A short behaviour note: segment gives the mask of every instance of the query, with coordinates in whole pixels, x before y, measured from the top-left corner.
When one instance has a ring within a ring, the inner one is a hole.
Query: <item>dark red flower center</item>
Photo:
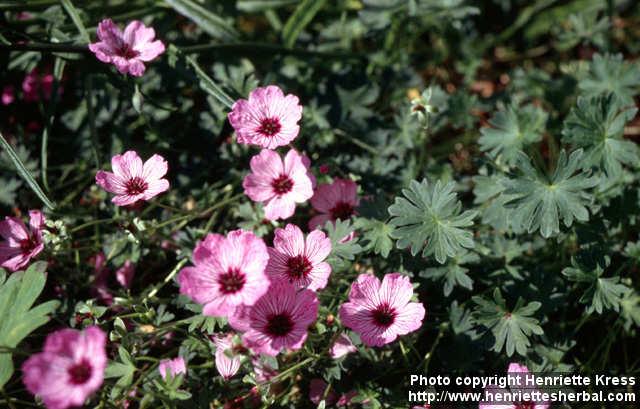
[[[344,221],[349,219],[354,213],[354,208],[351,204],[342,201],[337,203],[334,207],[330,209],[330,212],[332,220],[336,220],[339,219]]]
[[[231,268],[228,272],[223,274],[219,276],[218,281],[220,287],[220,291],[224,294],[232,294],[240,291],[243,287],[246,281],[246,276],[240,270],[236,268]]]
[[[287,264],[288,274],[291,279],[301,279],[306,277],[311,271],[313,267],[310,261],[303,255],[299,255],[294,257],[290,257],[287,261],[286,266]]]
[[[275,193],[279,195],[285,194],[291,191],[293,187],[293,181],[286,175],[282,174],[277,178],[272,181],[272,187]]]
[[[21,240],[20,242],[20,247],[23,254],[28,254],[32,252],[38,244],[38,243],[35,237],[31,237]]]
[[[266,328],[266,332],[270,335],[276,337],[283,337],[287,335],[293,330],[294,324],[291,318],[288,314],[284,313],[280,313],[268,317]]]
[[[147,182],[145,182],[142,178],[138,177],[133,177],[127,181],[125,186],[127,195],[132,195],[130,196],[138,195],[143,193],[147,190],[148,186]]]
[[[121,48],[118,51],[118,55],[126,59],[131,59],[139,56],[140,54],[139,52],[135,50],[128,44],[123,44]]]
[[[280,122],[278,118],[263,118],[257,131],[257,132],[265,136],[270,137],[274,136],[276,134],[281,130],[281,126]]]
[[[92,367],[90,363],[86,360],[82,360],[81,362],[74,365],[68,369],[69,378],[71,383],[77,385],[81,385],[85,383],[90,379],[92,372]]]
[[[534,409],[535,407],[535,403],[530,401],[526,401],[524,402],[520,402],[515,404],[516,409]]]
[[[384,303],[379,305],[376,309],[372,311],[372,317],[373,321],[377,326],[381,327],[386,328],[390,326],[394,323],[397,313],[394,308],[390,307],[388,304]]]

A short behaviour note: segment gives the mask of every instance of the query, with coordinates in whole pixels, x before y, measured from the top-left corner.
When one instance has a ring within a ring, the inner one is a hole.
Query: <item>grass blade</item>
[[[234,100],[219,87],[212,78],[208,76],[191,56],[187,56],[186,59],[187,64],[191,65],[193,68],[200,81],[200,86],[208,93],[217,99],[228,108],[231,108],[234,102]]]
[[[237,5],[237,9],[241,11],[248,12],[261,12],[292,4],[298,3],[298,0],[238,0]]]
[[[286,23],[282,34],[284,43],[286,47],[292,47],[303,29],[308,25],[319,10],[323,7],[327,0],[305,0],[301,3],[300,3],[294,12],[289,18]]]
[[[0,144],[7,153],[16,168],[18,173],[26,182],[29,186],[45,205],[50,209],[54,209],[55,206],[48,198],[37,183],[31,174],[26,168],[11,145],[7,141],[0,133]]]
[[[207,33],[216,38],[227,40],[234,40],[238,38],[238,32],[224,20],[220,17],[206,9],[200,5],[190,0],[165,0],[174,10],[188,18],[194,22]]]
[[[72,0],[60,0],[62,5],[71,18],[73,22],[76,26],[80,34],[82,41],[87,44],[91,41],[88,33],[77,10],[71,1]]]

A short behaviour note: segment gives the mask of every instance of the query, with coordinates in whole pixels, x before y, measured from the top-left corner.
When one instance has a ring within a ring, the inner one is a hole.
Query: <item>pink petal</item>
[[[96,184],[108,192],[123,195],[121,194],[126,194],[126,189],[124,180],[113,173],[100,170],[97,172],[95,180],[96,180]]]
[[[284,229],[279,228],[275,230],[274,245],[277,250],[291,257],[305,254],[305,244],[303,232],[295,224],[287,224]]]
[[[115,155],[112,159],[112,167],[114,174],[124,180],[128,180],[134,177],[142,177],[143,163],[136,151],[128,151],[121,155]]]

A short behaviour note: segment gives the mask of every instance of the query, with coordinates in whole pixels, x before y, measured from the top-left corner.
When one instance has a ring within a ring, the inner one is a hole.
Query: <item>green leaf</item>
[[[604,310],[609,309],[619,312],[621,307],[623,297],[629,295],[632,291],[628,286],[619,283],[621,278],[617,276],[605,278],[601,276],[605,270],[598,264],[594,268],[590,269],[580,264],[574,259],[572,259],[572,267],[565,268],[561,273],[569,280],[587,286],[580,299],[580,302],[587,305],[586,311],[591,315],[594,311],[601,315]]]
[[[10,145],[0,133],[0,145],[7,153],[11,161],[20,175],[26,182],[29,186],[45,205],[47,207],[53,210],[55,206],[47,197],[35,180],[11,145]]]
[[[626,106],[634,105],[633,97],[638,94],[640,87],[640,70],[637,63],[631,63],[624,61],[622,54],[618,54],[614,55],[608,54],[603,55],[596,53],[593,57],[587,76],[579,82],[578,86],[585,96],[596,96],[605,93],[614,93],[622,100],[622,104]]]
[[[623,138],[625,124],[633,119],[637,113],[637,109],[631,107],[623,108],[622,101],[613,94],[609,94],[590,98],[578,97],[577,106],[573,108],[563,124],[563,142],[572,144],[576,147],[584,148],[585,154],[581,165],[584,169],[594,166],[601,167],[609,177],[618,177],[621,173],[623,164],[634,166],[639,162],[638,148],[636,144]]]
[[[174,10],[193,21],[203,30],[215,38],[226,40],[237,40],[238,34],[236,30],[224,20],[220,17],[191,0],[165,0]]]
[[[388,212],[392,217],[390,224],[396,228],[390,235],[397,240],[396,246],[401,249],[411,247],[411,254],[415,256],[421,249],[423,258],[433,254],[437,261],[442,264],[446,261],[447,257],[453,257],[464,249],[474,247],[473,233],[463,228],[473,226],[473,220],[478,213],[474,211],[466,211],[461,214],[461,203],[454,192],[455,183],[451,182],[444,184],[439,181],[434,185],[430,185],[425,178],[421,183],[411,181],[409,189],[403,189],[403,197],[396,197],[394,204],[389,207]]]
[[[488,153],[492,157],[512,166],[518,158],[518,152],[525,147],[542,139],[542,134],[544,130],[548,115],[544,111],[537,107],[532,105],[528,105],[523,107],[510,106],[504,111],[497,112],[489,121],[490,127],[481,128],[481,135],[479,142],[481,150]]]
[[[581,149],[572,152],[568,159],[564,150],[560,153],[556,169],[551,178],[534,169],[527,155],[521,152],[517,161],[517,168],[521,171],[522,176],[507,181],[507,188],[504,193],[514,195],[513,199],[504,204],[507,208],[512,208],[513,221],[530,233],[539,230],[542,236],[547,238],[560,232],[560,218],[568,228],[572,225],[574,219],[585,222],[590,218],[586,206],[592,198],[587,190],[595,186],[598,182],[598,178],[591,176],[586,172],[578,171],[581,167],[583,153]]]
[[[303,0],[297,7],[293,14],[289,18],[284,26],[282,35],[284,44],[286,47],[291,48],[302,31],[311,21],[318,11],[323,7],[327,0]]]
[[[25,272],[21,271],[11,274],[5,282],[6,274],[3,270],[0,276],[0,318],[0,347],[15,348],[23,339],[37,328],[49,321],[49,316],[59,305],[59,301],[50,301],[31,308],[43,289],[46,281],[45,271],[47,266],[47,262],[35,262]],[[13,372],[13,365],[11,353],[0,353],[0,388],[8,381]]]
[[[351,237],[354,230],[349,220],[343,221],[339,219],[334,222],[328,221],[324,228],[327,232],[328,236],[331,241],[332,249],[330,255],[327,260],[331,265],[334,271],[339,271],[345,269],[351,264],[348,262],[354,260],[356,255],[363,251],[362,247],[358,243],[358,237]]]
[[[462,266],[464,264],[473,263],[477,263],[480,259],[478,255],[463,249],[463,251],[448,261],[446,265],[439,267],[429,268],[419,274],[421,277],[428,278],[434,281],[440,280],[444,282],[443,289],[444,296],[449,296],[455,286],[460,286],[472,290],[473,288],[473,281],[466,273],[470,270]]]
[[[362,231],[362,238],[364,245],[363,251],[368,251],[373,250],[375,254],[383,255],[382,257],[387,258],[393,246],[393,242],[391,235],[394,229],[391,225],[387,224],[383,221],[375,219],[357,218],[354,226]]]
[[[636,327],[640,327],[640,295],[634,291],[627,291],[624,295],[620,303],[621,309],[621,316],[625,321],[625,329],[629,330],[632,325],[635,325]]]
[[[80,16],[78,11],[71,1],[72,0],[61,0],[62,5],[66,12],[68,13],[79,32],[82,41],[86,44],[90,43],[90,38],[88,33]]]
[[[131,385],[136,368],[132,358],[128,351],[124,347],[120,346],[118,349],[118,353],[120,358],[120,362],[116,361],[109,362],[104,375],[105,378],[119,378],[115,384],[118,389],[122,389]]]
[[[473,300],[478,306],[475,311],[475,321],[490,329],[495,338],[495,342],[492,348],[496,353],[506,350],[507,356],[512,356],[514,352],[526,357],[527,351],[531,344],[529,338],[532,334],[540,335],[544,333],[537,319],[532,317],[541,306],[541,302],[532,302],[525,305],[523,299],[519,298],[512,312],[507,308],[506,303],[498,288],[495,288],[492,301],[479,296],[473,296]]]

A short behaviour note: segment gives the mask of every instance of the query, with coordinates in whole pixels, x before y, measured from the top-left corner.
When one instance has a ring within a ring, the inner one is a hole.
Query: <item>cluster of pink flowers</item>
[[[316,213],[308,222],[310,232],[306,234],[294,223],[275,229],[272,248],[251,231],[239,229],[224,235],[210,233],[197,243],[192,253],[192,265],[182,269],[177,277],[181,292],[202,306],[203,314],[226,318],[236,332],[214,335],[216,369],[225,380],[234,377],[241,365],[241,355],[249,349],[257,377],[266,381],[278,373],[260,360],[260,355],[275,356],[282,352],[300,350],[307,339],[308,328],[317,320],[319,305],[318,293],[327,286],[332,270],[327,260],[332,250],[331,241],[321,229],[326,223],[353,217],[359,204],[356,182],[341,178],[317,186],[308,157],[289,146],[284,158],[274,149],[288,145],[298,136],[302,110],[298,97],[284,94],[276,85],[255,89],[246,100],[237,100],[228,116],[240,143],[261,146],[261,151],[250,159],[250,171],[243,180],[244,191],[250,199],[263,204],[266,218],[273,221],[293,217],[297,206],[309,201]],[[106,362],[106,335],[95,326],[82,331],[67,329],[50,334],[42,353],[33,356],[23,365],[24,381],[29,391],[41,397],[48,408],[59,409],[80,405],[101,386]],[[413,288],[408,278],[392,272],[380,280],[371,274],[361,274],[352,285],[348,301],[340,306],[339,315],[343,325],[358,333],[364,345],[379,347],[420,328],[426,311],[420,302],[412,302]],[[95,176],[96,184],[114,195],[112,202],[118,206],[136,206],[168,190],[167,161],[157,153],[144,162],[136,152],[131,150],[111,158],[111,171],[99,170]],[[140,77],[145,71],[144,63],[152,60],[165,50],[161,41],[154,41],[155,32],[138,21],[131,22],[123,32],[110,20],[103,20],[97,29],[100,41],[89,46],[99,60],[114,64],[120,72]],[[19,218],[7,217],[0,225],[0,265],[14,271],[27,265],[30,260],[43,250],[42,232],[44,219],[40,211],[32,211],[29,230]],[[106,281],[111,275],[102,252],[90,259],[95,269],[94,295],[109,305],[113,299]],[[161,360],[158,369],[162,378],[167,379],[187,374],[184,357]],[[337,360],[357,350],[346,332],[336,337],[327,353]],[[135,266],[128,260],[114,275],[124,288],[130,288]],[[355,393],[350,392],[339,397],[333,391],[326,399],[330,404],[347,405]],[[327,385],[313,381],[311,398],[316,404]],[[234,340],[240,338],[243,343],[235,345]]]
[[[310,170],[310,159],[293,148],[289,148],[283,159],[274,149],[291,143],[298,135],[302,109],[296,96],[284,94],[277,86],[254,89],[247,100],[237,100],[228,116],[240,143],[260,146],[262,150],[250,160],[250,172],[243,180],[244,191],[249,198],[264,205],[265,215],[268,220],[287,219],[295,213],[296,206],[309,200],[317,213],[309,222],[310,233],[306,234],[296,224],[288,224],[274,231],[273,247],[269,247],[251,231],[233,230],[226,235],[210,234],[196,244],[192,257],[193,265],[181,269],[178,278],[181,293],[203,305],[203,314],[227,318],[231,327],[242,336],[242,345],[258,355],[275,356],[284,351],[301,349],[307,337],[308,328],[317,320],[319,303],[318,292],[327,286],[332,268],[326,261],[332,250],[330,239],[320,229],[327,221],[345,220],[355,215],[359,201],[356,182],[345,179],[334,179],[332,183],[316,186],[316,180]],[[340,318],[345,326],[357,332],[365,345],[380,346],[393,342],[397,337],[418,330],[426,313],[421,303],[411,301],[413,288],[408,278],[395,273],[385,275],[382,282],[373,275],[362,275],[353,283],[348,301],[340,307]],[[240,368],[240,359],[234,346],[232,333],[213,337],[217,350],[215,354],[216,368],[225,379],[232,377]],[[328,351],[335,360],[357,350],[348,335],[342,332]],[[345,404],[351,399],[347,394],[329,401]],[[253,360],[256,373],[263,372],[260,359],[254,356]]]

